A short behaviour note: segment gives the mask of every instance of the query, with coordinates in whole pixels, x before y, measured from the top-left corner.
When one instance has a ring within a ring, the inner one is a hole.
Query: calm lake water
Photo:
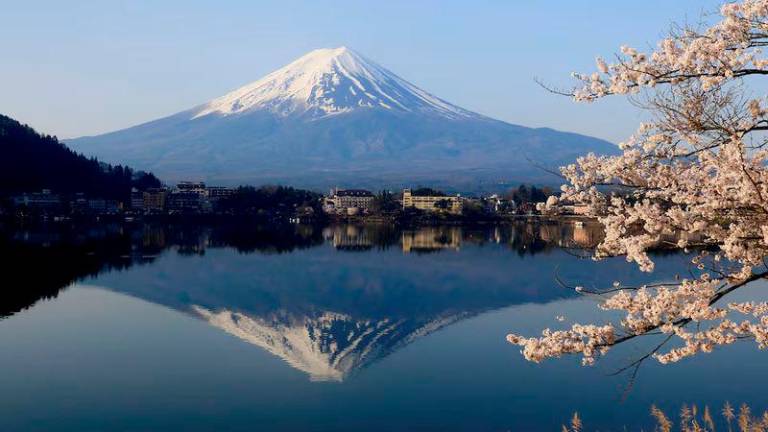
[[[609,374],[645,353],[652,341],[620,347],[593,367],[582,367],[576,357],[531,364],[504,337],[510,331],[533,335],[545,327],[560,328],[574,321],[607,319],[589,298],[577,297],[555,284],[554,275],[585,286],[669,279],[687,257],[676,254],[656,255],[657,271],[648,277],[620,259],[595,262],[579,258],[572,246],[594,243],[600,232],[568,224],[547,226],[517,225],[478,228],[436,227],[411,230],[360,226],[260,228],[256,227],[106,226],[64,230],[4,230],[0,246],[4,282],[0,303],[0,430],[142,431],[147,430],[337,431],[481,431],[556,430],[577,410],[591,429],[619,429],[624,425],[649,425],[651,403],[675,414],[683,402],[720,408],[725,400],[768,409],[766,355],[751,344],[736,345],[668,367],[648,361],[627,393],[628,377]],[[751,288],[753,295],[766,291],[764,285]]]

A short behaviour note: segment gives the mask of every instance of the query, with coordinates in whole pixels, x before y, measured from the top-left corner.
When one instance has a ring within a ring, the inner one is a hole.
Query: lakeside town
[[[463,196],[425,187],[405,188],[399,191],[383,191],[375,192],[363,189],[334,188],[324,194],[282,186],[264,186],[257,188],[246,186],[235,188],[208,185],[203,182],[183,181],[173,186],[149,187],[142,190],[133,188],[128,199],[108,199],[89,196],[85,193],[63,194],[47,189],[36,192],[13,195],[0,200],[0,216],[63,221],[73,217],[123,217],[129,220],[142,217],[211,215],[248,216],[261,216],[284,222],[310,222],[317,219],[391,219],[403,216],[424,216],[445,219],[480,219],[538,215],[536,204],[555,194],[550,188],[522,185],[503,194],[493,194],[482,196]],[[577,206],[563,206],[561,214],[578,216],[584,214],[584,208]]]

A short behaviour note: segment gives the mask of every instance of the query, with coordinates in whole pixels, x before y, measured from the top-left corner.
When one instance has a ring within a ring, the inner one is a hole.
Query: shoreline
[[[282,215],[243,215],[221,214],[175,214],[141,215],[108,214],[104,215],[44,215],[21,217],[10,215],[0,215],[0,224],[11,225],[49,225],[119,223],[131,224],[136,223],[162,223],[200,225],[227,223],[283,226],[284,225],[326,225],[339,224],[417,226],[433,226],[437,225],[454,226],[493,225],[520,222],[539,224],[566,223],[599,224],[595,218],[576,215],[507,215],[491,217],[469,217],[429,214],[407,215],[324,215],[320,217],[293,217]]]

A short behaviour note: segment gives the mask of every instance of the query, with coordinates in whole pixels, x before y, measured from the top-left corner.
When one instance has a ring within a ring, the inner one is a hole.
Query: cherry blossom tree
[[[710,26],[700,30],[689,27],[676,28],[649,54],[624,46],[613,64],[597,58],[597,71],[589,75],[573,74],[579,85],[567,93],[577,101],[590,102],[613,95],[624,95],[648,111],[651,121],[644,123],[628,141],[621,143],[619,156],[587,155],[560,170],[566,181],[559,200],[584,204],[605,228],[605,238],[595,251],[595,259],[621,255],[647,273],[653,271],[654,263],[647,251],[662,246],[687,249],[693,257],[691,270],[671,282],[626,287],[617,282],[603,291],[574,287],[579,293],[600,297],[600,309],[621,312],[621,322],[602,324],[574,324],[569,330],[544,330],[539,338],[510,334],[507,341],[520,346],[526,359],[536,362],[566,354],[581,354],[587,366],[616,345],[648,334],[663,334],[663,343],[645,357],[668,363],[748,338],[764,350],[768,345],[768,302],[729,302],[728,294],[751,283],[768,278],[768,167],[768,107],[765,97],[756,96],[762,84],[760,78],[768,73],[768,59],[761,50],[768,45],[768,0],[745,0],[724,5]],[[558,212],[558,199],[551,198],[541,209],[548,212]]]

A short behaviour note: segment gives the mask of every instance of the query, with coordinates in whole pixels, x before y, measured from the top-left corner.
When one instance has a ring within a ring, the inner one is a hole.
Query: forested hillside
[[[131,169],[120,165],[112,166],[84,156],[73,151],[63,144],[54,136],[40,134],[32,128],[6,116],[0,115],[0,191],[2,195],[24,192],[32,192],[47,188],[59,193],[70,193],[83,192],[89,196],[116,199],[127,199],[132,187],[142,188],[160,186],[160,181],[152,174],[141,172],[135,172]]]

